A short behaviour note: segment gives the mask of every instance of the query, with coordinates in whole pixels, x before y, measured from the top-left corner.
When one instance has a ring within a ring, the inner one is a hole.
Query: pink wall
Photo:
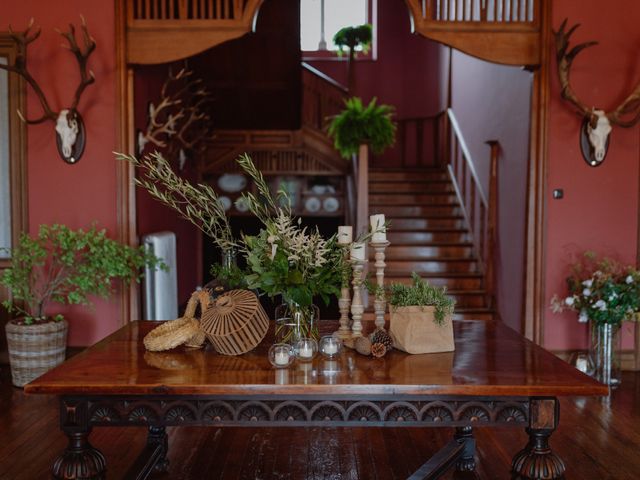
[[[42,28],[41,37],[29,47],[29,69],[42,87],[54,109],[60,109],[70,104],[79,80],[78,66],[72,54],[60,47],[61,37],[53,28],[66,29],[69,22],[80,23],[79,13],[83,13],[98,46],[89,63],[97,78],[96,83],[87,88],[79,106],[86,125],[87,143],[84,155],[77,165],[68,165],[59,158],[55,147],[54,126],[52,122],[28,127],[28,165],[29,219],[30,231],[36,231],[39,224],[59,222],[74,228],[87,227],[94,222],[114,237],[116,232],[116,167],[112,152],[116,147],[115,45],[114,2],[88,2],[81,0],[66,0],[62,2],[44,2],[37,0],[3,1],[0,28],[5,31],[10,23],[14,29],[24,29],[32,16]],[[97,301],[94,309],[80,308],[60,309],[70,320],[69,345],[91,344],[116,329],[121,324],[119,296],[115,295],[110,301]],[[28,111],[31,117],[40,116],[41,109],[35,94],[28,89]]]
[[[635,263],[637,251],[639,163],[640,143],[638,126],[628,129],[614,127],[608,155],[604,163],[598,168],[590,168],[582,159],[578,142],[580,120],[571,107],[560,99],[558,82],[554,65],[551,72],[551,101],[549,113],[549,145],[546,217],[545,300],[547,305],[554,293],[564,294],[568,257],[571,252],[593,250],[617,257],[626,263]],[[578,23],[582,25],[573,36],[573,44],[596,39],[600,44],[583,51],[574,62],[571,79],[575,92],[585,103],[611,109],[627,96],[640,80],[640,66],[637,55],[640,37],[637,21],[640,16],[640,3],[621,0],[610,0],[604,9],[601,2],[594,0],[571,1],[563,0],[553,2],[553,24],[556,29],[566,16],[571,24]],[[576,322],[576,314],[554,314],[547,309],[545,316],[545,345],[550,349],[564,349],[583,347],[586,337],[586,327]],[[553,200],[551,195],[554,188],[563,188],[565,196],[563,200]]]
[[[529,141],[529,123],[532,75],[521,68],[494,64],[479,60],[454,50],[452,60],[452,108],[459,123],[484,191],[488,194],[490,151],[485,142],[489,140],[499,140],[502,149],[499,161],[498,224],[498,237],[496,265],[496,293],[497,309],[505,323],[520,331],[522,314],[525,229],[526,187]]]

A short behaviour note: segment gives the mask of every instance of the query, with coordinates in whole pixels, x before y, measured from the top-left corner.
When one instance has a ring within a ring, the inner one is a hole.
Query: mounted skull
[[[606,155],[609,143],[609,135],[612,129],[612,125],[617,125],[623,127],[630,127],[636,124],[640,118],[640,83],[632,92],[615,110],[608,112],[594,108],[590,108],[578,99],[570,84],[570,71],[573,60],[582,50],[598,43],[594,41],[579,44],[569,50],[570,37],[579,26],[578,23],[565,32],[567,19],[565,19],[557,32],[554,32],[558,75],[561,87],[561,96],[577,108],[577,113],[583,117],[583,123],[581,133],[581,144],[582,152],[586,162],[591,166],[597,166],[602,163]]]
[[[76,39],[74,25],[70,24],[69,31],[65,32],[57,31],[69,42],[66,46],[76,57],[80,71],[80,83],[76,90],[72,105],[68,108],[55,112],[50,106],[41,88],[27,69],[26,61],[27,47],[40,36],[41,30],[38,28],[32,32],[34,22],[33,18],[23,32],[15,32],[9,27],[10,36],[21,47],[12,66],[0,64],[0,68],[21,75],[35,92],[42,106],[44,112],[42,116],[36,119],[27,119],[20,111],[16,112],[23,122],[30,124],[37,124],[49,120],[54,121],[56,125],[56,139],[59,153],[65,162],[73,164],[79,160],[84,150],[85,138],[83,121],[77,109],[81,97],[86,87],[96,81],[93,72],[87,69],[88,58],[95,49],[96,43],[89,33],[85,19],[81,16],[82,21],[83,47],[79,46]]]

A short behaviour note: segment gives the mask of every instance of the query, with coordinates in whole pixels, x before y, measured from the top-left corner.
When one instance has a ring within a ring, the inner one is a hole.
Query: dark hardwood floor
[[[450,429],[378,428],[343,429],[335,428],[282,429],[272,428],[184,428],[169,429],[171,470],[157,479],[291,480],[304,479],[392,480],[404,479],[451,437]],[[567,479],[594,480],[635,480],[640,478],[640,373],[625,373],[622,386],[607,398],[576,398],[562,401],[560,429],[551,437],[552,448],[567,462]],[[0,479],[46,479],[51,461],[66,446],[66,439],[58,429],[57,402],[52,396],[25,396],[22,390],[11,387],[7,366],[0,366]],[[478,468],[475,476],[448,476],[444,478],[509,479],[510,458],[526,443],[527,438],[521,430],[477,428]],[[108,457],[108,479],[121,479],[145,443],[146,431],[138,428],[95,428],[90,441]]]

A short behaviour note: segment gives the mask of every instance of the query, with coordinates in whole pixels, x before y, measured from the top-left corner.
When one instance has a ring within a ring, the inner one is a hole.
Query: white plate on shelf
[[[337,198],[333,197],[328,197],[324,199],[323,204],[322,203],[323,208],[326,212],[333,213],[339,210],[340,206],[340,202]]]
[[[247,180],[245,176],[241,174],[223,174],[218,180],[218,185],[220,189],[226,192],[233,193],[238,192],[244,189],[247,185]]]
[[[220,195],[219,200],[223,207],[225,211],[227,211],[231,208],[232,204],[232,202],[230,198],[226,196],[221,196]]]
[[[310,197],[305,200],[304,204],[305,208],[308,212],[315,213],[319,211],[321,209],[322,205],[321,200],[316,197]]]
[[[245,212],[249,210],[249,207],[246,201],[243,197],[241,197],[236,200],[235,205],[236,209],[240,212]]]

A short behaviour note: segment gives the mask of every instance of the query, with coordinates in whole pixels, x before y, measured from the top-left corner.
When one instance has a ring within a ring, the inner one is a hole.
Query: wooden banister
[[[356,232],[354,237],[367,230],[368,226],[369,189],[369,146],[366,144],[361,144],[359,150],[357,160],[356,184],[357,186],[356,195]]]
[[[302,65],[302,121],[303,125],[319,131],[324,131],[328,118],[340,112],[344,107],[344,99],[348,93],[346,88],[320,71],[309,65],[303,62]]]
[[[443,150],[445,162],[455,189],[461,208],[472,237],[475,251],[484,273],[486,298],[488,307],[495,308],[495,292],[496,286],[495,263],[495,253],[497,240],[498,218],[498,163],[500,152],[500,145],[498,141],[493,140],[486,142],[490,147],[490,173],[487,193],[480,182],[474,162],[452,110],[448,109],[446,115],[442,115],[441,131],[447,132],[447,136],[441,140],[445,141]]]

